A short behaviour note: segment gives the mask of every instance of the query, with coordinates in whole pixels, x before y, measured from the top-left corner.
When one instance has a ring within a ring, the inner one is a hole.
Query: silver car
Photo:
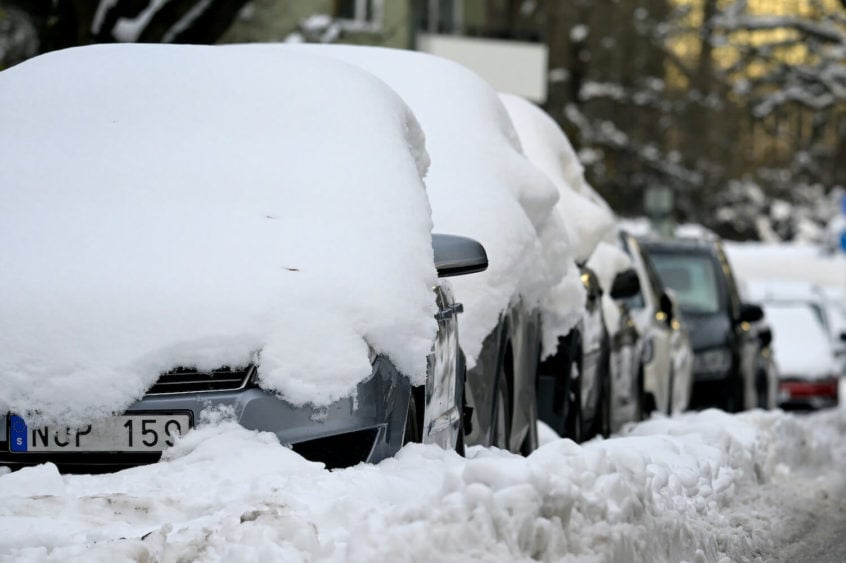
[[[643,409],[645,415],[654,410],[669,414],[686,410],[690,400],[692,385],[692,351],[687,327],[681,319],[673,296],[664,286],[637,240],[628,234],[622,234],[622,240],[625,248],[629,254],[640,281],[641,293],[627,302],[632,313],[632,317],[644,337],[643,372]]]

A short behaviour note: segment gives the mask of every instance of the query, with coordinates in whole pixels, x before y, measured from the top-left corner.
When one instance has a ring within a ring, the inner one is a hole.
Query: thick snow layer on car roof
[[[542,299],[563,276],[570,258],[566,240],[559,238],[556,245],[544,248],[539,238],[545,230],[558,196],[555,186],[524,157],[508,115],[491,86],[471,71],[453,62],[426,54],[387,49],[333,45],[251,45],[238,48],[252,51],[298,49],[343,60],[371,72],[392,87],[409,105],[423,128],[432,164],[426,179],[436,231],[474,237],[485,245],[490,263],[487,272],[454,280],[456,296],[466,307],[461,323],[461,340],[470,368],[474,365],[485,337],[491,332],[510,303],[521,297],[529,308],[540,306]],[[550,253],[558,253],[558,259],[550,260]]]
[[[417,383],[422,383],[435,332],[430,210],[421,178],[428,164],[423,136],[412,114],[395,93],[369,74],[335,61],[294,52],[250,53],[213,47],[120,45],[76,48],[39,57],[0,73],[0,411],[27,412],[75,423],[121,410],[143,395],[161,373],[179,365],[207,369],[259,360],[260,383],[295,404],[325,404],[351,393],[371,372],[367,344],[388,357]]]
[[[756,279],[745,283],[747,297],[754,301],[768,302],[787,301],[803,301],[820,303],[827,298],[820,287],[811,283],[793,280],[774,279],[768,280]]]
[[[724,246],[737,275],[750,280],[789,279],[807,282],[812,282],[825,287],[842,287],[846,270],[846,254],[825,252],[820,246],[798,243],[774,244],[754,242],[740,243],[727,241]]]
[[[785,304],[765,304],[765,314],[772,329],[774,356],[781,376],[794,378],[815,379],[831,376],[839,372],[836,367],[829,337],[810,305],[801,303]]]
[[[558,189],[560,196],[556,209],[563,215],[575,259],[579,262],[585,262],[601,240],[612,240],[615,230],[615,219],[612,212],[584,178],[584,170],[567,137],[551,117],[532,103],[520,97],[508,94],[499,94],[518,133],[524,152],[531,162],[552,180]]]

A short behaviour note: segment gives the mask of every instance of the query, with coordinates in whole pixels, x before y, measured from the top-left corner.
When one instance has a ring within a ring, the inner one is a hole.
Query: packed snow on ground
[[[423,135],[408,107],[378,79],[348,65],[299,52],[244,52],[213,47],[118,45],[79,48],[43,55],[0,73],[0,388],[0,412],[29,413],[75,425],[124,409],[143,394],[161,373],[180,365],[206,368],[259,362],[260,383],[296,404],[324,404],[350,393],[371,371],[367,346],[390,357],[399,369],[421,384],[436,329],[430,211],[422,179],[428,164]]]
[[[474,365],[484,339],[496,326],[507,307],[520,299],[529,310],[542,306],[542,298],[561,280],[571,259],[569,246],[564,236],[540,243],[559,195],[555,186],[522,155],[519,141],[507,113],[490,85],[471,71],[453,62],[426,54],[397,50],[335,45],[252,45],[232,48],[278,53],[286,49],[298,49],[338,59],[363,68],[383,80],[408,103],[422,126],[432,163],[426,181],[436,231],[474,237],[486,246],[490,266],[485,273],[454,279],[455,294],[466,306],[461,321],[461,343],[470,367]],[[546,337],[553,341],[568,331],[560,327],[546,326],[554,332]]]
[[[787,541],[838,501],[846,460],[842,436],[846,428],[846,410],[801,416],[759,411],[736,415],[710,411],[652,420],[628,428],[624,436],[577,445],[545,429],[542,446],[526,458],[495,449],[471,448],[466,459],[433,446],[407,445],[394,460],[329,472],[280,445],[272,434],[247,431],[233,422],[218,422],[190,431],[158,464],[101,476],[62,476],[49,464],[0,475],[0,561],[15,561],[339,561],[733,561],[771,558],[781,541]]]

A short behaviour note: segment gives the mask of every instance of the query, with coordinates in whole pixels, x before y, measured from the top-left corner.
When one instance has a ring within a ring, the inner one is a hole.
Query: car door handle
[[[440,310],[435,316],[437,321],[445,321],[454,318],[458,314],[463,313],[464,309],[463,304],[459,303],[454,303],[454,304],[445,308]]]

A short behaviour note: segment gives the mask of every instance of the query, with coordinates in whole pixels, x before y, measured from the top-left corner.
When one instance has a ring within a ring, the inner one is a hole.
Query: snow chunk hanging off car
[[[302,53],[266,53],[193,46],[120,45],[77,48],[45,55],[0,73],[0,412],[38,413],[74,425],[120,411],[144,394],[161,373],[180,365],[207,369],[258,362],[260,383],[295,404],[327,404],[352,392],[371,372],[367,345],[388,357],[418,384],[424,382],[427,357],[435,335],[430,210],[421,178],[428,165],[423,136],[412,114],[396,95],[375,78],[348,65]]]
[[[616,242],[616,227],[614,213],[587,182],[584,176],[584,170],[569,140],[555,121],[541,109],[523,98],[508,94],[500,94],[501,99],[514,123],[527,158],[549,177],[558,189],[560,197],[557,204],[557,211],[564,216],[568,235],[577,262],[583,262],[588,259],[600,241]]]

